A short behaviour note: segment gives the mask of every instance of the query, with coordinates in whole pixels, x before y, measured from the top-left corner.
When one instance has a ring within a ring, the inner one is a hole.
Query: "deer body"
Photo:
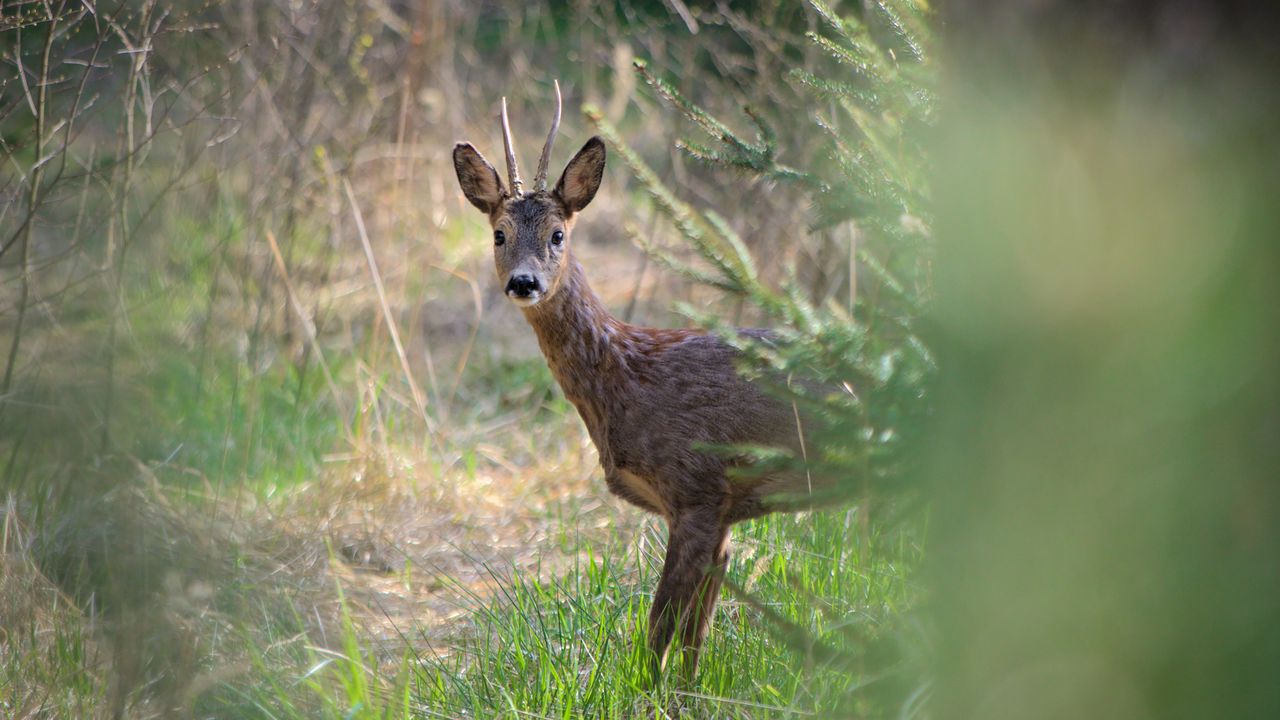
[[[695,507],[715,508],[718,519],[730,524],[765,511],[752,484],[728,479],[723,457],[693,447],[698,443],[737,443],[772,444],[796,438],[794,413],[739,375],[734,366],[736,351],[717,337],[696,330],[648,328],[627,324],[610,315],[587,284],[582,268],[572,257],[561,287],[550,299],[522,311],[534,330],[553,375],[582,418],[599,453],[609,489],[622,498],[671,522],[685,509]]]
[[[729,526],[778,508],[769,498],[806,489],[807,479],[788,476],[731,480],[726,457],[699,448],[699,443],[799,446],[795,411],[740,376],[734,363],[737,351],[721,339],[698,330],[648,328],[625,323],[612,316],[590,288],[581,265],[571,255],[569,239],[576,214],[592,200],[603,177],[605,149],[600,138],[591,138],[570,162],[553,191],[546,190],[546,165],[559,117],[559,108],[543,154],[533,193],[522,193],[503,103],[502,119],[510,179],[505,187],[492,166],[468,143],[454,147],[455,168],[466,199],[487,215],[494,230],[496,270],[509,298],[521,308],[557,381],[582,418],[597,449],[609,489],[624,500],[665,518],[669,531],[667,553],[649,620],[648,642],[656,667],[664,663],[667,648],[678,630],[686,657],[685,670],[690,679],[696,671],[698,652],[709,627],[728,555]],[[744,334],[761,337],[766,331],[743,330]]]

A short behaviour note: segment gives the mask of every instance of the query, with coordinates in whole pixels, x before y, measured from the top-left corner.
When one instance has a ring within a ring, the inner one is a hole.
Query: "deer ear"
[[[570,214],[578,212],[587,206],[594,197],[602,181],[605,164],[606,152],[605,145],[601,138],[597,136],[589,139],[569,163],[556,186],[555,193]]]
[[[506,192],[496,171],[470,143],[458,143],[453,150],[454,167],[462,190],[468,201],[483,212],[491,213],[498,208]]]

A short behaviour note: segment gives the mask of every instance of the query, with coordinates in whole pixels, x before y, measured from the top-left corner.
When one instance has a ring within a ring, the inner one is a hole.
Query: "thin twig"
[[[433,263],[432,267],[447,273],[467,283],[471,291],[473,303],[475,310],[475,318],[469,335],[457,364],[449,397],[445,403],[444,412],[448,412],[455,399],[461,383],[462,377],[475,343],[483,317],[483,301],[479,283],[469,275],[458,270]]]
[[[6,397],[11,389],[13,376],[17,362],[24,322],[29,303],[30,289],[30,252],[32,224],[29,219],[33,217],[40,200],[40,187],[44,166],[37,161],[37,165],[33,168],[28,195],[28,221],[23,229],[20,256],[20,292],[17,316],[3,377],[0,383],[0,398]],[[51,16],[42,52],[37,102],[32,109],[35,117],[35,148],[34,157],[39,158],[43,150],[46,115],[48,107],[47,101],[48,75],[53,42],[58,19],[63,9],[64,2],[56,14]],[[20,57],[20,49],[15,48],[15,57]]]
[[[349,414],[345,407],[330,369],[318,341],[316,328],[312,320],[305,312],[295,293],[282,256],[272,231],[267,230],[265,234],[275,262],[276,268],[280,275],[292,308],[300,320],[319,363],[331,393],[343,419],[342,425],[349,441],[353,441],[347,422]]]
[[[805,463],[805,470],[809,495],[813,494],[812,480],[801,418],[798,411],[797,403],[792,399],[791,404],[796,425],[797,433],[803,462]],[[791,391],[792,381],[792,375],[788,373],[787,382],[787,388]]]
[[[352,186],[347,178],[343,178],[343,186],[352,210],[354,219],[388,329],[395,349],[418,411],[430,432],[435,432],[435,423],[427,411],[426,400],[412,374],[408,359],[399,335],[398,328],[390,309],[383,284],[364,224],[363,217],[356,200]]]
[[[849,227],[848,278],[849,276],[848,311],[850,319],[854,318],[857,292],[857,285],[856,266],[858,231],[857,226],[850,222]]]

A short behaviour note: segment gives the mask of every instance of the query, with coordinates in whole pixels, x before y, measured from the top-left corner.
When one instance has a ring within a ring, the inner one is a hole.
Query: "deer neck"
[[[523,311],[534,330],[541,349],[554,376],[569,400],[585,414],[584,404],[596,407],[607,394],[619,366],[615,339],[624,325],[611,315],[590,287],[580,264],[570,255],[559,286],[545,301]]]

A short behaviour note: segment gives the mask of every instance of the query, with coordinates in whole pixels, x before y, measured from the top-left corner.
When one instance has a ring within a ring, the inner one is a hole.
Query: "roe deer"
[[[799,448],[799,423],[792,405],[775,399],[740,376],[735,367],[736,350],[719,338],[700,330],[639,327],[613,317],[589,287],[582,266],[573,258],[571,236],[576,217],[592,200],[602,182],[606,152],[602,139],[592,136],[570,161],[553,190],[547,189],[547,166],[562,112],[558,82],[556,112],[530,192],[525,192],[519,173],[503,98],[501,120],[508,172],[507,184],[470,143],[458,143],[453,150],[453,163],[466,200],[487,215],[493,230],[496,272],[508,298],[523,312],[558,383],[583,420],[598,453],[608,487],[616,495],[665,519],[669,532],[666,555],[649,619],[648,645],[652,653],[652,680],[657,680],[674,633],[679,629],[688,680],[695,675],[700,647],[708,631],[729,554],[729,528],[734,523],[784,507],[773,499],[781,493],[804,493],[809,489],[804,476],[728,478],[731,460],[697,448],[699,443],[745,443]],[[746,336],[765,337],[767,330],[740,330]]]

